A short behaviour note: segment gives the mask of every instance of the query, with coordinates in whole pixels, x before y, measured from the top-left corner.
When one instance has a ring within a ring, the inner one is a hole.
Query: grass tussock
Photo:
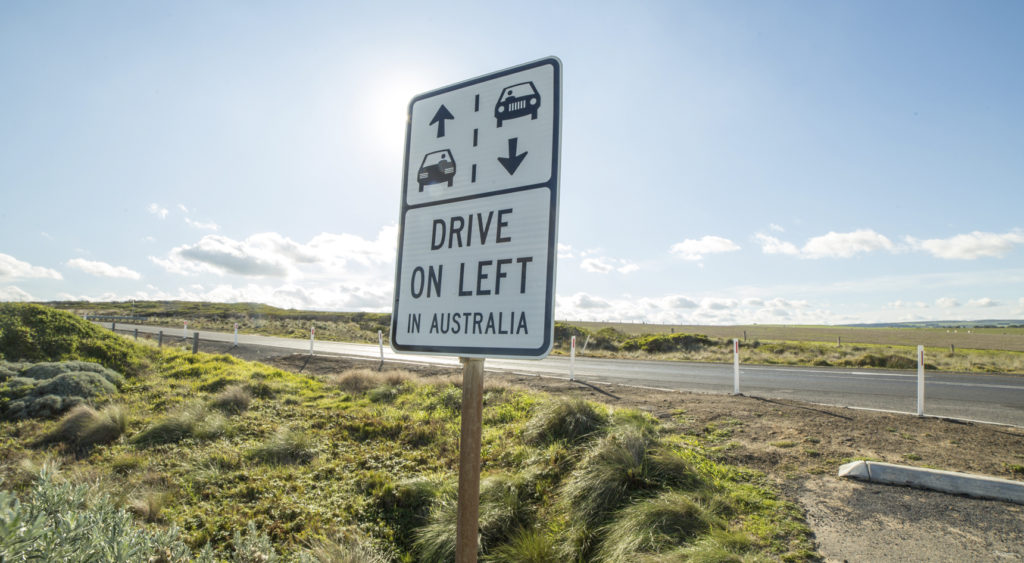
[[[229,414],[239,414],[248,409],[253,397],[252,393],[248,388],[243,385],[233,385],[225,388],[212,398],[210,402],[210,406],[223,412]]]
[[[565,561],[558,549],[556,540],[542,529],[520,530],[506,542],[493,550],[487,560],[493,563],[560,563]]]
[[[391,563],[394,558],[393,554],[377,546],[367,537],[358,533],[343,533],[330,538],[321,538],[312,542],[308,551],[308,559],[317,563]]]
[[[118,405],[111,405],[100,411],[86,405],[79,405],[71,410],[58,422],[57,427],[45,435],[39,440],[38,444],[61,443],[76,449],[84,450],[100,444],[105,444],[113,442],[120,438],[126,431],[128,423],[128,418],[124,409]]]
[[[595,405],[581,399],[561,399],[550,401],[542,405],[527,424],[523,435],[528,443],[539,445],[547,444],[557,441],[576,443],[592,435],[606,424],[607,416],[600,412]]]
[[[224,417],[219,413],[213,412],[200,402],[194,401],[182,406],[154,422],[131,439],[132,444],[144,447],[178,442],[186,438],[207,439],[219,436],[224,432],[226,425]]]
[[[687,542],[714,529],[724,529],[725,523],[704,509],[699,502],[687,494],[675,491],[667,491],[653,498],[640,501],[622,510],[618,517],[602,530],[603,541],[594,561],[601,563],[611,563],[630,560],[639,554],[662,552]]]
[[[264,463],[283,465],[307,463],[315,457],[316,451],[312,439],[306,432],[283,428],[276,432],[260,446],[253,449],[250,453],[251,458]]]
[[[368,369],[352,369],[341,373],[328,376],[326,384],[349,394],[358,395],[365,393],[371,390],[383,387],[396,387],[415,378],[413,374],[405,370],[394,370],[379,372]]]
[[[156,523],[162,521],[162,511],[168,499],[167,493],[151,492],[132,500],[128,504],[128,511],[144,521],[148,523]]]

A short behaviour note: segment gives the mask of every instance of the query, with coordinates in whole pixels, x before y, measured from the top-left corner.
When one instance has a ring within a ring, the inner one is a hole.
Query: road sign
[[[561,104],[561,61],[552,57],[510,68],[416,96],[409,105],[404,165],[391,339],[395,351],[482,357],[545,357],[552,347],[557,234]]]

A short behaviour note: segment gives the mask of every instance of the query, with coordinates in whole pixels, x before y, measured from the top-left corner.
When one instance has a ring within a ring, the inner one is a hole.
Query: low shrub
[[[12,420],[28,418],[44,418],[58,415],[91,399],[116,394],[125,381],[123,376],[111,370],[92,362],[71,361],[55,363],[20,364],[20,370],[16,371],[8,363],[0,380],[0,417]]]
[[[680,351],[693,352],[706,347],[714,346],[716,342],[704,335],[684,334],[657,334],[645,335],[629,339],[622,343],[621,350],[630,351],[641,351],[649,353],[663,353]]]
[[[196,557],[181,539],[177,528],[150,529],[137,526],[129,513],[117,507],[110,498],[85,485],[76,485],[58,480],[54,474],[43,471],[23,503],[7,491],[0,491],[0,553],[5,561],[180,561],[191,560],[213,562],[212,553]]]
[[[82,360],[93,361],[117,372],[133,378],[151,365],[155,350],[131,342],[74,315],[48,307],[34,304],[14,303],[0,303],[0,358],[5,358],[9,361],[52,362],[67,360]]]

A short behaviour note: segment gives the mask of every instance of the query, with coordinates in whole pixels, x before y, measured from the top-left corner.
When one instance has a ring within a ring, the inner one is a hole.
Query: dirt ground
[[[594,385],[555,378],[526,376],[488,371],[486,377],[498,377],[520,386],[559,395],[576,396],[614,406],[642,409],[661,419],[671,419],[704,438],[720,461],[760,470],[776,481],[783,495],[803,506],[825,561],[1024,561],[1024,506],[899,487],[863,483],[835,477],[840,464],[855,458],[981,474],[1024,481],[1024,429],[801,403],[753,397],[658,391],[619,385]],[[377,367],[377,363],[334,356],[276,353],[267,349],[234,349],[233,354],[297,372],[319,375],[339,372],[355,367]],[[458,369],[408,364],[384,364],[384,369],[406,369],[424,376],[459,375]]]

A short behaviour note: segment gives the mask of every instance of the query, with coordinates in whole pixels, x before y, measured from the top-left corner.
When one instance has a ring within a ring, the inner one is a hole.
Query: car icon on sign
[[[504,120],[513,119],[530,114],[532,119],[537,119],[538,111],[540,104],[540,97],[532,81],[504,87],[495,108],[495,117],[497,121],[497,127],[501,127]]]
[[[417,179],[419,186],[419,191],[423,191],[424,186],[446,182],[448,187],[452,186],[456,171],[456,165],[450,149],[441,150],[429,153],[425,156],[418,171]]]

